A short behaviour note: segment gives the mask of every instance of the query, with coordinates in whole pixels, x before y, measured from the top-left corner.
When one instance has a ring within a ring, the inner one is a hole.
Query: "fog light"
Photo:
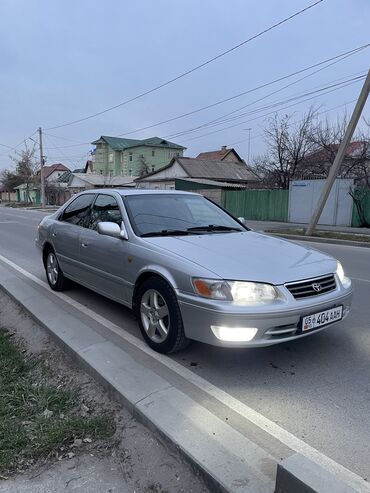
[[[258,330],[257,328],[230,327],[224,326],[211,326],[211,330],[217,338],[223,341],[238,342],[247,342],[252,340],[256,334]]]

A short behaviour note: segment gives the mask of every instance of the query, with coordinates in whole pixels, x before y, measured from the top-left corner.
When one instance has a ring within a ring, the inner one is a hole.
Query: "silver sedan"
[[[156,351],[167,353],[181,350],[192,340],[228,347],[261,347],[305,337],[343,319],[349,313],[352,295],[351,282],[337,260],[316,250],[250,230],[240,221],[212,202],[198,194],[174,191],[100,189],[83,192],[73,197],[55,213],[43,219],[39,225],[36,243],[41,251],[47,279],[51,289],[59,291],[67,288],[70,279],[134,310],[144,339]]]

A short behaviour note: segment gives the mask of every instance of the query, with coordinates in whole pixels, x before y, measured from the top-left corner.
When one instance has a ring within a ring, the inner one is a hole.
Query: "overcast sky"
[[[235,45],[313,2],[313,0],[148,0],[127,1],[123,0],[2,0],[0,10],[0,39],[1,53],[0,88],[1,108],[0,143],[12,147],[33,133],[40,124],[44,128],[79,119],[119,103],[167,80]],[[325,0],[320,4],[290,21],[188,76],[141,99],[87,121],[57,129],[45,131],[45,152],[48,164],[61,161],[71,168],[79,166],[84,162],[91,145],[73,145],[95,140],[101,135],[115,136],[162,121],[229,97],[369,42],[370,0]],[[173,134],[202,125],[267,95],[309,73],[305,73],[191,116],[126,136],[132,138],[165,137],[187,147],[186,155],[193,156],[200,152],[233,145],[246,159],[248,147],[248,128],[251,128],[251,155],[263,152],[264,144],[261,134],[270,110],[260,111],[252,115],[177,137],[168,137]],[[370,65],[370,52],[368,48],[246,108],[245,112],[366,73]],[[280,111],[292,114],[297,121],[310,104],[322,105],[321,112],[354,100],[358,95],[363,82],[358,82],[328,94],[319,94],[314,99]],[[0,170],[10,166],[9,149],[0,146]],[[325,113],[323,117],[335,118],[345,110],[352,110],[354,102]],[[369,102],[366,109],[369,116]]]

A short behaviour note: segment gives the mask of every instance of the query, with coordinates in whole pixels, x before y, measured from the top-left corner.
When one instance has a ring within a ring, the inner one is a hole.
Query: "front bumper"
[[[298,338],[305,337],[315,332],[319,332],[332,324],[317,328],[304,333],[299,332],[301,317],[343,305],[343,319],[349,314],[352,297],[352,288],[346,289],[342,287],[330,293],[313,298],[298,300],[292,299],[279,304],[262,307],[244,307],[232,305],[228,302],[217,302],[213,300],[207,300],[183,293],[178,293],[178,299],[184,325],[185,333],[188,338],[213,345],[227,347],[262,347],[290,341]],[[253,327],[258,329],[256,334],[250,342],[231,342],[218,339],[211,330],[211,326],[242,327]]]

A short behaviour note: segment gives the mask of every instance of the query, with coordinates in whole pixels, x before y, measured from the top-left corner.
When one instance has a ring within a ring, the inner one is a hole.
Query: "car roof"
[[[102,188],[100,189],[90,189],[82,192],[83,194],[90,193],[110,193],[114,192],[118,193],[123,196],[138,195],[166,194],[187,195],[199,195],[192,192],[181,191],[177,190],[168,190],[162,189],[164,190],[150,189],[129,189],[121,188],[123,189],[117,188]]]

